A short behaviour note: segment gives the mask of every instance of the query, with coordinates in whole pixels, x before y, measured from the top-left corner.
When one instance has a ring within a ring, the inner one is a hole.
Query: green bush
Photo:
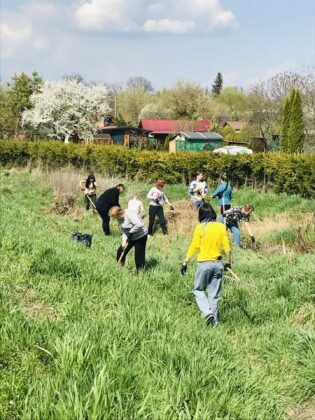
[[[208,178],[215,181],[220,174],[224,172],[228,174],[231,183],[239,187],[246,185],[259,186],[270,188],[276,192],[285,192],[291,194],[299,194],[305,197],[314,197],[315,173],[315,154],[298,154],[272,153],[230,156],[224,155],[216,155],[209,152],[194,153],[184,152],[175,154],[153,151],[142,151],[115,146],[80,145],[71,143],[67,145],[56,141],[21,142],[9,141],[0,141],[0,162],[4,167],[25,166],[35,167],[40,162],[48,168],[56,168],[68,165],[78,168],[83,168],[106,174],[134,179],[153,181],[158,177],[162,177],[169,183],[188,182],[199,168],[204,170]]]

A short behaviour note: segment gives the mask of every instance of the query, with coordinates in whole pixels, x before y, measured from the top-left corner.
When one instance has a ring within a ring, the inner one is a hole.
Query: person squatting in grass
[[[204,203],[199,209],[198,213],[199,223],[195,228],[192,241],[182,265],[180,272],[185,276],[187,269],[187,265],[192,257],[197,253],[197,269],[195,275],[194,287],[193,292],[198,306],[207,325],[212,326],[216,326],[218,322],[218,301],[220,296],[223,272],[224,268],[231,268],[231,248],[227,232],[224,225],[220,222],[216,222],[216,213],[209,203]],[[228,262],[223,266],[221,253],[223,248],[226,255]]]
[[[166,220],[164,215],[163,206],[166,202],[169,206],[170,210],[174,210],[174,207],[170,203],[168,199],[163,190],[165,183],[163,179],[158,179],[156,182],[156,186],[151,188],[148,194],[147,193],[147,198],[151,200],[149,208],[149,220],[148,235],[150,238],[153,234],[153,228],[156,215],[159,220],[162,230],[163,234],[166,235],[168,234]]]
[[[105,236],[110,236],[110,221],[109,212],[112,207],[120,207],[119,200],[119,195],[125,191],[125,188],[123,184],[118,184],[118,185],[105,191],[98,199],[96,202],[96,208],[103,221],[102,225]]]
[[[232,232],[233,238],[233,245],[239,247],[241,238],[240,234],[239,223],[241,221],[243,221],[246,229],[250,237],[253,244],[255,243],[255,238],[251,230],[249,223],[251,213],[254,211],[254,207],[250,204],[246,204],[242,207],[233,207],[225,211],[223,215],[226,219],[226,228]]]
[[[80,188],[84,193],[84,198],[87,212],[90,208],[90,205],[92,205],[94,211],[93,203],[95,207],[96,201],[96,191],[97,185],[96,180],[94,174],[89,174],[87,178],[80,181]]]
[[[208,188],[206,182],[207,181],[203,181],[203,172],[199,170],[196,174],[196,178],[191,183],[189,188],[189,192],[191,200],[192,203],[195,208],[199,208],[204,202],[205,197],[208,192]]]
[[[118,249],[116,257],[117,261],[121,263],[122,267],[125,263],[125,260],[130,250],[134,247],[135,249],[135,263],[137,272],[145,267],[145,257],[147,238],[148,231],[140,214],[135,211],[127,209],[125,210],[115,205],[110,211],[110,216],[116,219],[120,225],[122,230],[122,243]]]
[[[227,210],[231,208],[231,201],[233,196],[232,189],[228,183],[228,181],[227,177],[224,173],[220,178],[221,183],[217,188],[212,195],[212,199],[218,197],[218,204],[220,207],[220,215],[219,219],[222,223],[224,221],[223,217],[223,213]]]

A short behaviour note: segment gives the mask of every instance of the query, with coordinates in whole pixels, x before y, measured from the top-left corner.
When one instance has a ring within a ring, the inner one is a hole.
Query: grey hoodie
[[[124,213],[124,217],[119,223],[123,232],[123,241],[127,240],[127,235],[132,234],[132,240],[136,240],[141,238],[145,236],[148,232],[147,228],[144,224],[142,217],[137,213],[134,211],[126,209]]]

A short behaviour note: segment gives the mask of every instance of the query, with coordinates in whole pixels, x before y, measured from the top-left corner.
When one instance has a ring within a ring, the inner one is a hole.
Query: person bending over
[[[125,191],[125,188],[123,184],[118,184],[118,185],[105,191],[98,199],[96,202],[96,208],[103,221],[102,225],[104,234],[108,237],[110,234],[110,219],[108,214],[111,208],[115,206],[120,207],[119,200],[119,195]]]
[[[163,190],[165,183],[163,179],[158,179],[155,187],[151,188],[147,196],[148,199],[150,199],[149,214],[149,222],[148,235],[150,238],[153,234],[153,228],[156,215],[159,220],[162,230],[163,234],[166,235],[168,234],[166,220],[164,215],[163,206],[166,202],[168,204],[170,209],[174,210]]]
[[[246,229],[251,239],[252,243],[255,243],[255,237],[254,237],[249,223],[251,214],[254,210],[254,206],[247,204],[242,207],[233,207],[225,211],[223,215],[226,219],[226,228],[232,232],[233,238],[233,245],[239,247],[240,245],[241,235],[240,237],[239,221],[243,221]]]
[[[189,192],[192,203],[195,208],[199,208],[204,202],[205,197],[208,192],[208,188],[206,182],[207,181],[203,181],[203,172],[199,170],[196,174],[196,179],[192,181],[189,188]]]
[[[231,249],[227,232],[224,225],[220,222],[216,222],[216,214],[210,203],[204,203],[199,209],[198,213],[199,223],[195,228],[192,241],[181,267],[181,274],[185,276],[187,269],[187,265],[192,257],[197,253],[197,269],[195,275],[194,287],[193,292],[198,306],[207,325],[212,326],[216,326],[218,322],[218,301],[220,296],[221,290],[223,272],[224,268],[231,268]],[[226,255],[228,262],[223,267],[222,258],[222,248]]]
[[[86,208],[87,212],[90,208],[90,205],[92,205],[94,211],[94,207],[96,203],[96,191],[97,185],[96,180],[94,174],[89,174],[87,178],[80,181],[80,185],[81,191],[85,192],[84,193],[84,196]]]
[[[147,238],[147,229],[140,214],[128,209],[124,210],[117,206],[115,206],[110,211],[110,216],[116,219],[120,224],[122,231],[122,243],[117,251],[116,259],[123,265],[125,264],[125,260],[130,250],[134,247],[135,249],[135,263],[137,271],[145,268],[145,257]]]

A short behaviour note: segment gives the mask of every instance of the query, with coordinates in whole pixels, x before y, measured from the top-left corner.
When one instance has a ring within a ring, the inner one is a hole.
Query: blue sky
[[[210,86],[217,72],[222,71],[225,85],[248,86],[258,80],[267,78],[278,72],[287,70],[303,72],[307,68],[315,64],[315,2],[311,0],[58,0],[51,1],[28,0],[1,0],[1,80],[8,80],[14,72],[30,72],[35,68],[45,79],[54,80],[70,73],[80,73],[89,81],[112,83],[121,82],[133,76],[143,76],[150,79],[155,88],[169,87],[179,79],[196,81],[204,86]]]

